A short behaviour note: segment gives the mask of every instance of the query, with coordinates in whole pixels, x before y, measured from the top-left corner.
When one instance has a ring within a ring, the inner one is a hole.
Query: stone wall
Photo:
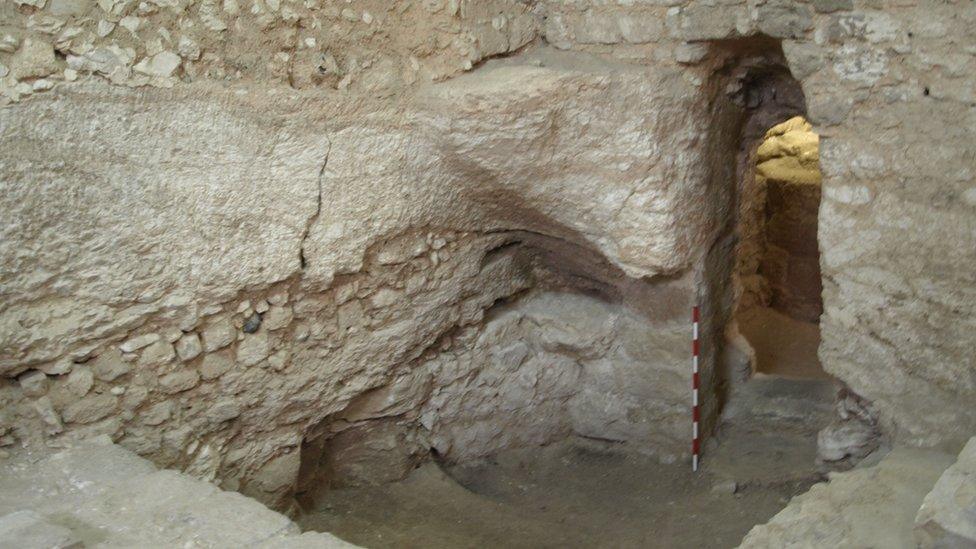
[[[302,450],[342,430],[336,420],[363,396],[427,367],[442,397],[397,397],[387,416],[427,428],[436,449],[462,456],[571,430],[585,435],[606,426],[666,458],[683,455],[676,429],[682,418],[679,331],[694,300],[706,304],[706,385],[712,391],[723,381],[718,364],[730,297],[738,132],[750,108],[748,78],[779,42],[792,75],[800,82],[822,143],[823,199],[819,219],[824,295],[822,360],[826,369],[874,404],[888,433],[911,444],[959,446],[976,427],[974,363],[966,345],[974,319],[973,174],[973,7],[963,2],[540,2],[304,3],[98,3],[35,0],[3,4],[2,91],[10,104],[0,112],[0,195],[6,215],[0,232],[3,444],[58,445],[60,440],[104,431],[142,454],[274,502],[290,491],[300,468]],[[497,300],[516,300],[530,289],[603,295],[605,314],[650,337],[649,348],[631,354],[628,334],[613,331],[575,380],[569,418],[546,424],[544,434],[494,438],[476,447],[450,421],[476,423],[484,412],[455,405],[459,394],[483,394],[494,372],[508,371],[502,394],[544,407],[569,384],[561,374],[538,381],[554,392],[538,402],[519,392],[518,374],[536,375],[538,362],[506,362],[515,340],[525,340],[538,359],[569,369],[565,352],[551,354],[542,335],[505,326],[536,301],[485,317]],[[655,397],[645,408],[571,418],[586,407],[586,386],[616,392],[636,371],[619,350],[654,372],[631,398]],[[485,385],[458,384],[449,372],[459,364]],[[529,257],[492,251],[524,247]],[[441,401],[443,424],[429,416]]]
[[[511,0],[438,0],[392,3],[381,0],[342,1],[242,0],[155,0],[144,2],[125,0],[15,0],[0,6],[0,94],[5,102],[17,100],[87,74],[97,74],[118,85],[167,87],[202,80],[267,82],[299,89],[317,87],[355,90],[372,95],[389,96],[416,82],[444,79],[470,69],[484,58],[517,50],[536,37],[536,21],[525,4]]]
[[[685,454],[687,317],[693,295],[691,275],[720,223],[686,224],[680,212],[729,209],[709,202],[711,159],[695,153],[671,154],[706,133],[711,115],[708,96],[668,68],[652,79],[646,71],[543,51],[534,57],[507,60],[390,102],[337,92],[195,85],[133,91],[92,80],[57,88],[5,109],[2,162],[10,223],[4,225],[3,263],[12,275],[4,288],[4,426],[6,443],[56,446],[74,438],[105,432],[144,456],[283,505],[302,465],[302,449],[339,436],[351,406],[383,426],[376,435],[404,436],[389,421],[424,427],[415,449],[457,460],[519,443],[546,441],[570,433],[609,436],[670,460]],[[576,364],[575,350],[548,350],[545,336],[519,332],[498,338],[484,311],[534,288],[592,295],[611,330],[583,353],[592,363],[565,394],[548,363]],[[480,356],[486,344],[499,356],[519,339],[529,340],[535,359],[518,365],[537,369],[540,400],[573,398],[559,411],[577,415],[572,423],[541,423],[534,431],[518,417],[495,417],[492,429],[518,434],[472,443],[459,427],[485,414],[451,407],[470,388],[449,377],[447,364],[461,364],[472,376],[501,376],[499,389],[516,396],[520,377],[503,375],[505,364]],[[366,408],[360,396],[391,390],[402,377],[421,381],[387,410]],[[661,110],[637,111],[634,104],[657,104]],[[342,439],[374,441],[372,432]],[[612,410],[597,410],[608,397],[615,401]]]

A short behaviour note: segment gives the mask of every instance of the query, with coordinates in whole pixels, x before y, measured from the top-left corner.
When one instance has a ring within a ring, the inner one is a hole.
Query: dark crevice
[[[304,229],[301,239],[299,253],[300,267],[303,271],[307,265],[307,257],[305,251],[305,246],[312,227],[319,217],[322,209],[323,191],[323,179],[328,164],[333,142],[329,141],[322,165],[319,171],[317,182],[318,186],[317,195],[317,201],[315,213],[310,217]]]

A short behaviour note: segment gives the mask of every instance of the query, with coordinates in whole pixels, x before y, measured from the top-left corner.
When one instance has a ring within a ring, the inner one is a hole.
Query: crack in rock
[[[322,207],[323,183],[324,174],[328,164],[333,142],[329,141],[323,162],[319,172],[317,183],[318,183],[317,203],[315,212],[309,219],[302,234],[299,252],[300,268],[304,270],[307,264],[307,258],[305,252],[305,246],[311,230],[311,228],[320,216]]]

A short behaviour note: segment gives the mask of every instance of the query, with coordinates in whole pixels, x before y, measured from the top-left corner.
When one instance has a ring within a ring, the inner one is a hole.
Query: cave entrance
[[[819,319],[823,309],[817,230],[818,211],[821,195],[821,176],[819,168],[819,137],[803,116],[795,116],[772,127],[766,132],[750,155],[749,170],[742,185],[739,256],[741,293],[736,312],[738,328],[753,350],[753,372],[795,378],[828,378],[816,356],[820,340]]]

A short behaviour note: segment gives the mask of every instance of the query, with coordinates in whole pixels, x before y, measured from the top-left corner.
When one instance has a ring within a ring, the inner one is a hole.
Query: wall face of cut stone
[[[974,52],[953,44],[972,43],[975,12],[973,4],[921,2],[879,11],[867,10],[821,16],[811,41],[783,43],[788,58],[798,71],[815,71],[802,78],[813,120],[821,135],[821,168],[824,177],[819,226],[824,293],[820,356],[824,367],[877,407],[885,431],[903,443],[957,450],[976,428],[976,416],[968,403],[976,396],[976,360],[968,349],[976,322],[976,272],[970,267],[976,259],[976,248],[970,245],[976,226],[971,159],[976,149],[973,132],[976,127]]]
[[[460,334],[458,338],[472,343],[440,355],[427,365],[437,390],[421,411],[421,422],[430,429],[432,445],[442,457],[455,460],[484,456],[505,448],[546,444],[570,434],[631,444],[671,461],[687,452],[688,394],[687,350],[688,342],[687,324],[678,319],[668,324],[651,322],[628,307],[573,293],[539,292],[496,312],[475,334]]]
[[[739,46],[760,33],[778,39],[822,140],[823,199],[819,221],[824,282],[823,366],[875,405],[889,434],[916,445],[959,445],[975,427],[976,367],[967,349],[976,305],[973,184],[974,52],[966,50],[976,14],[971,5],[922,2],[877,8],[859,3],[731,2],[423,2],[404,9],[387,3],[300,5],[290,2],[169,4],[5,2],[0,15],[16,23],[0,32],[0,72],[8,105],[0,112],[0,264],[5,275],[0,293],[0,442],[55,446],[63,439],[105,432],[142,454],[273,502],[287,495],[302,466],[302,443],[308,436],[335,436],[365,417],[392,418],[423,434],[417,441],[459,458],[568,433],[608,432],[667,458],[682,457],[679,396],[687,391],[680,334],[693,301],[711,303],[706,380],[711,391],[728,299],[738,130],[749,102],[737,103]],[[546,317],[546,307],[567,308],[609,330],[580,348],[565,320]],[[515,412],[485,421],[485,409],[521,398],[545,414],[538,425]],[[467,440],[462,424],[482,424],[486,439]],[[465,408],[460,395],[477,395],[482,405]],[[408,435],[384,425],[384,441]],[[520,340],[533,356],[517,361]],[[609,394],[619,409],[600,408]]]

